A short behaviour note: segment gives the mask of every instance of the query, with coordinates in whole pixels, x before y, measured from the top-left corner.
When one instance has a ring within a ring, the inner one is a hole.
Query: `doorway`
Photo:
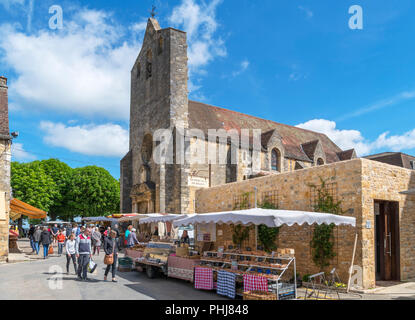
[[[375,221],[375,239],[376,273],[376,280],[383,281],[400,281],[400,250],[399,227],[399,202],[383,201],[376,200],[374,203]]]

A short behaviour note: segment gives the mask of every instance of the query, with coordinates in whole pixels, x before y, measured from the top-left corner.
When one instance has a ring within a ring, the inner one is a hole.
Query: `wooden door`
[[[394,202],[385,202],[387,201],[379,203],[379,216],[378,221],[376,233],[379,238],[377,241],[377,251],[379,255],[377,263],[380,265],[380,280],[400,280],[399,255],[399,219],[398,204]]]

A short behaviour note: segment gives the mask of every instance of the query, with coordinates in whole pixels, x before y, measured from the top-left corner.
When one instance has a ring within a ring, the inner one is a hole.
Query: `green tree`
[[[100,216],[112,214],[119,211],[120,195],[120,188],[118,180],[114,179],[108,171],[103,168],[95,166],[88,166],[86,167],[73,169],[73,170],[67,190],[66,199],[66,213],[70,212],[69,217],[80,216]]]
[[[12,162],[11,167],[11,184],[13,191],[13,196],[18,199],[45,211],[49,211],[52,206],[53,206],[55,197],[57,196],[59,192],[58,187],[52,178],[44,170],[39,161],[29,163],[24,163]]]

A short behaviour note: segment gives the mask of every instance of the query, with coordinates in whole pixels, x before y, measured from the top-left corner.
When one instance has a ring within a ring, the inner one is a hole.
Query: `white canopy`
[[[324,224],[347,225],[356,226],[356,218],[352,217],[323,213],[299,211],[281,210],[276,210],[257,208],[251,209],[213,213],[199,214],[188,216],[187,218],[176,220],[173,223],[174,227],[185,226],[192,224],[204,224],[208,223],[225,224],[259,225],[263,224],[269,227],[279,227],[283,225],[291,226],[295,224],[302,225],[305,223],[309,225],[316,224]]]
[[[171,214],[166,215],[159,214],[139,220],[139,224],[151,223],[166,222],[170,222],[178,219],[182,219],[187,217],[187,215]]]
[[[123,222],[136,221],[151,217],[155,217],[160,216],[162,215],[158,213],[148,213],[146,214],[139,214],[135,216],[127,216],[117,219],[119,220],[115,219],[119,222]]]

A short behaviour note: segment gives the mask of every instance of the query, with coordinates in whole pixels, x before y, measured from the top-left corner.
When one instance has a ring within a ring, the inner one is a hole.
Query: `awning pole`
[[[255,193],[255,203],[254,207],[257,208],[257,187],[254,187]]]
[[[258,235],[258,227],[259,226],[255,225],[255,251],[259,250],[257,249],[258,247],[257,243]]]
[[[349,276],[347,289],[347,293],[349,292],[351,283],[351,278],[353,270],[355,256],[357,244],[358,237],[358,233],[356,231],[355,238],[353,252],[351,264],[349,271]]]

